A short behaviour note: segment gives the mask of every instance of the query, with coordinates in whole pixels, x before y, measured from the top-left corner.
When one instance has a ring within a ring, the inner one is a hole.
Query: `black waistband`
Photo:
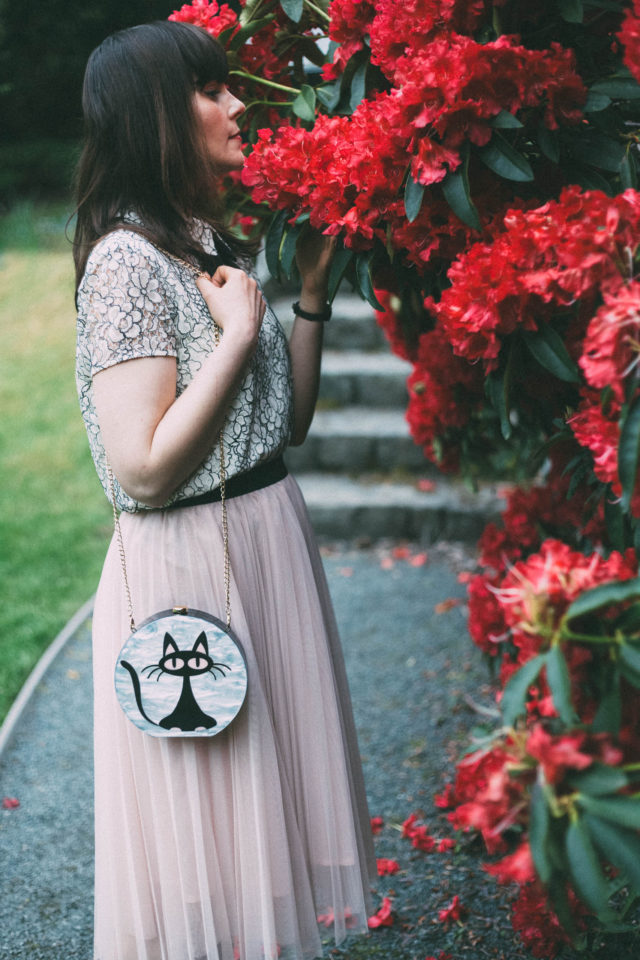
[[[227,479],[225,486],[225,499],[231,499],[267,487],[285,478],[288,472],[282,456],[260,464],[245,473],[239,474]],[[220,502],[221,498],[220,487],[206,493],[174,502],[162,509],[169,510],[209,503]]]

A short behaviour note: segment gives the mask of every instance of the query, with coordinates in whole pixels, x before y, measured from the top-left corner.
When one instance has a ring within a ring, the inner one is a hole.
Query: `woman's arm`
[[[314,414],[319,386],[324,323],[320,321],[309,321],[296,316],[289,342],[292,366],[293,388],[294,426],[291,442],[293,446],[301,444],[306,437]],[[329,272],[335,248],[335,239],[310,230],[303,234],[298,243],[296,258],[302,281],[302,289],[299,302],[302,309],[314,313],[320,313],[326,308]]]
[[[236,394],[256,345],[265,305],[255,281],[241,270],[222,265],[211,278],[198,278],[197,284],[215,321],[225,331],[220,343],[207,358],[189,386],[176,399],[176,360],[169,357],[139,358],[116,364],[95,374],[93,380],[94,400],[105,450],[119,482],[131,497],[150,506],[161,506],[208,455],[221,428],[227,408]]]

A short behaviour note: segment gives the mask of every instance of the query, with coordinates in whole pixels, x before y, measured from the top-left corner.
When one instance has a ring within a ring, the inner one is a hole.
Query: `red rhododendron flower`
[[[333,62],[323,67],[323,76],[325,80],[333,80],[342,73],[349,59],[357,52],[364,47],[364,39],[375,13],[376,0],[332,0],[329,9],[329,37],[339,45],[335,51]]]
[[[640,82],[640,0],[633,0],[628,10],[620,31],[617,35],[624,46],[624,62],[638,82]]]
[[[435,794],[434,799],[434,805],[442,809],[450,809],[454,804],[454,787],[452,783],[447,783],[442,792]]]
[[[384,826],[384,820],[381,816],[370,817],[370,823],[372,832],[375,836],[380,833]]]
[[[508,739],[505,744],[486,751],[479,751],[465,758],[458,764],[456,782],[456,800],[460,805],[447,816],[449,820],[457,830],[472,827],[481,832],[489,853],[502,851],[506,848],[503,833],[517,823],[524,822],[527,806],[524,796],[527,784],[526,777],[513,778],[510,774],[510,765],[519,763],[520,759]]]
[[[468,912],[461,902],[459,896],[455,895],[452,901],[447,907],[440,910],[438,914],[438,921],[448,926],[451,922],[461,922]]]
[[[496,594],[495,583],[489,578],[483,575],[475,575],[468,584],[468,601],[469,607],[468,628],[473,641],[483,652],[495,657],[500,651],[500,645],[508,638],[508,632],[501,605]]]
[[[497,881],[503,884],[514,882],[520,885],[533,881],[536,877],[536,873],[531,854],[529,843],[525,840],[513,853],[506,856],[496,863],[483,865],[486,871],[496,877]]]
[[[538,552],[514,565],[503,580],[497,595],[513,640],[520,650],[518,660],[521,664],[538,653],[542,642],[537,632],[539,627],[545,633],[558,624],[570,604],[584,591],[606,582],[631,579],[637,575],[637,560],[632,550],[623,555],[614,550],[607,559],[595,552],[588,556],[555,539],[547,539]],[[580,651],[577,644],[567,650],[582,657],[591,655]]]
[[[194,0],[189,4],[184,4],[180,9],[173,12],[168,18],[169,20],[190,23],[203,28],[216,37],[229,28],[237,25],[238,21],[237,15],[226,3],[208,2],[208,0]]]
[[[377,861],[377,871],[380,876],[397,874],[400,868],[397,861],[392,859],[378,858]]]
[[[401,834],[403,838],[411,838],[414,832],[418,820],[418,816],[416,813],[412,813],[405,820],[402,825],[402,834]]]
[[[640,224],[640,195],[631,189],[613,199],[599,191],[584,192],[577,185],[563,189],[558,201],[551,201],[535,209],[510,211],[504,218],[504,231],[491,243],[477,243],[453,263],[448,274],[453,285],[444,292],[435,310],[456,353],[471,360],[483,359],[487,370],[493,369],[504,339],[516,329],[535,330],[550,321],[559,308],[582,301],[586,309],[592,309],[599,294],[615,293],[623,283],[619,266],[625,262],[627,249],[636,249]]]
[[[442,838],[437,845],[437,851],[440,853],[445,853],[455,849],[457,845],[456,841],[452,838]]]
[[[410,839],[413,847],[423,852],[431,852],[435,847],[436,840],[429,834],[426,826],[420,825],[415,828],[410,835]]]
[[[545,894],[535,883],[522,886],[512,907],[512,924],[514,929],[520,936],[523,942],[533,955],[541,960],[553,960],[571,940],[562,928],[556,915],[549,905]],[[569,902],[571,911],[578,930],[585,929],[584,916],[587,910],[569,889]]]
[[[591,766],[595,759],[606,756],[608,765],[617,765],[623,761],[623,752],[611,744],[606,734],[599,739],[594,738],[584,731],[567,734],[554,735],[547,732],[540,722],[533,726],[526,742],[526,750],[529,755],[537,759],[548,783],[557,784],[562,780],[568,770],[582,770]]]
[[[372,916],[368,920],[368,928],[373,929],[383,926],[392,926],[394,922],[392,911],[392,900],[388,897],[384,897],[381,908]]]
[[[583,353],[579,362],[588,383],[599,390],[610,386],[619,405],[625,402],[625,379],[637,366],[640,354],[640,283],[634,282],[619,287],[614,293],[604,293],[604,304],[589,323],[584,341]]]

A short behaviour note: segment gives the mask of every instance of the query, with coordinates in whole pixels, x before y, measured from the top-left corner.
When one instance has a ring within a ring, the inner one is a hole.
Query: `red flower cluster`
[[[169,20],[190,23],[203,28],[213,36],[218,37],[221,33],[230,28],[238,25],[238,19],[236,14],[226,3],[220,4],[215,1],[211,2],[207,0],[193,0],[192,4],[184,4],[180,9],[173,12],[168,18]]]
[[[512,925],[534,957],[544,960],[553,960],[571,940],[560,924],[556,914],[549,906],[546,894],[542,891],[537,883],[528,883],[523,885],[512,907]],[[586,911],[583,905],[577,899],[573,891],[569,890],[569,905],[578,929],[584,929],[585,925],[584,918]]]
[[[632,0],[618,36],[624,47],[624,62],[638,82],[640,82],[640,0]]]
[[[365,46],[365,38],[375,14],[376,0],[332,0],[328,10],[330,19],[329,32],[330,39],[339,45],[335,52],[332,64],[326,64],[323,69],[324,80],[332,80],[338,77],[343,71],[349,59]]]
[[[568,345],[578,349],[586,324],[600,296],[617,292],[624,281],[621,272],[638,243],[640,223],[640,194],[630,189],[613,199],[599,191],[584,192],[576,185],[564,189],[558,201],[551,201],[533,210],[512,210],[504,218],[504,231],[491,243],[476,243],[452,265],[448,273],[453,285],[444,292],[436,312],[456,353],[470,360],[482,359],[487,370],[494,369],[504,338],[518,329],[535,330],[550,322],[559,310],[571,306],[575,314],[578,301],[581,308],[577,313],[577,331],[567,330]]]
[[[421,335],[415,358],[415,367],[408,380],[409,402],[406,415],[414,441],[423,447],[426,456],[444,469],[454,469],[457,465],[458,433],[466,426],[473,411],[479,408],[483,401],[483,382],[481,370],[456,357],[441,327],[437,326],[434,330]]]

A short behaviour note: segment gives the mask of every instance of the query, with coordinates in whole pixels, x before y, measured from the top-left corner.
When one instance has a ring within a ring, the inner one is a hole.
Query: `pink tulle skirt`
[[[95,894],[95,960],[308,960],[322,954],[317,916],[333,916],[337,943],[349,932],[365,931],[370,910],[368,892],[375,870],[368,815],[344,665],[321,561],[298,486],[290,475],[276,485],[228,501],[232,626],[246,652],[250,681],[247,703],[236,721],[216,738],[198,740],[153,738],[137,729],[123,714],[114,695],[114,661],[129,631],[123,577],[116,543],[111,543],[96,599],[94,623],[96,889]],[[223,551],[220,504],[209,504],[161,513],[124,515],[121,521],[135,618],[138,623],[155,612],[180,604],[224,617]]]

